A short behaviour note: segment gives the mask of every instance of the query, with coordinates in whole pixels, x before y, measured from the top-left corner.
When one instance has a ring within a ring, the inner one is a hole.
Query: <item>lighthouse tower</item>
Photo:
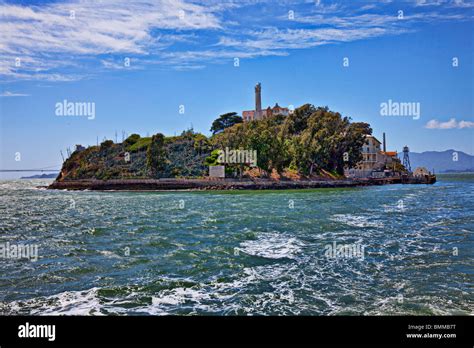
[[[289,108],[281,107],[276,103],[274,107],[270,107],[262,109],[261,88],[261,83],[257,83],[255,86],[255,108],[252,110],[248,110],[242,111],[242,117],[244,122],[252,121],[274,116],[278,115],[289,116],[290,112]]]

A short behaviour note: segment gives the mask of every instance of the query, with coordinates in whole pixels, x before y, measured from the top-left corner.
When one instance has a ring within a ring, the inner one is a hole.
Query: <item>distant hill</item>
[[[411,166],[413,171],[417,167],[425,167],[431,171],[434,169],[435,173],[450,172],[460,172],[464,171],[469,172],[474,172],[474,157],[461,151],[452,150],[448,150],[439,152],[437,151],[428,151],[420,153],[412,152],[409,153]],[[403,157],[403,153],[398,154],[401,160]],[[457,153],[457,162],[455,157],[454,153]]]
[[[58,173],[52,173],[50,174],[33,175],[31,176],[22,177],[19,179],[44,179],[53,178],[53,179],[57,177],[58,175]]]

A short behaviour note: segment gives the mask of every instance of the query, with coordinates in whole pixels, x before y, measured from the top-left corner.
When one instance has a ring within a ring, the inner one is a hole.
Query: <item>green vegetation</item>
[[[130,146],[134,144],[138,141],[140,140],[140,135],[136,134],[131,134],[126,140],[125,138],[124,145],[126,146]]]
[[[349,118],[343,117],[338,113],[330,111],[327,107],[315,107],[309,104],[305,104],[286,117],[278,116],[235,125],[214,136],[213,141],[216,148],[252,149],[257,150],[258,156],[257,166],[267,174],[274,172],[281,173],[287,169],[295,170],[300,174],[310,176],[314,174],[319,174],[323,171],[342,174],[345,166],[352,167],[362,159],[361,152],[365,134],[371,134],[372,130],[367,123],[351,123]]]
[[[205,160],[205,164],[209,166],[212,166],[219,165],[218,160],[219,154],[219,150],[217,149],[212,151],[210,156],[208,156]]]
[[[127,151],[134,152],[145,150],[146,150],[151,143],[152,141],[152,137],[146,137],[138,139],[134,144],[133,144],[126,148]]]
[[[150,137],[146,137],[142,138],[137,134],[133,134],[128,137],[128,138],[124,140],[123,145],[126,151],[132,152],[143,151],[141,150],[146,150],[150,144],[152,140],[152,138]]]
[[[81,151],[76,151],[65,162],[58,180],[97,178],[95,179],[201,177],[207,175],[208,165],[218,165],[219,149],[257,150],[257,168],[251,168],[242,164],[226,165],[226,173],[236,175],[264,176],[285,175],[291,178],[320,175],[328,177],[337,177],[342,174],[345,166],[353,167],[362,159],[361,148],[364,143],[364,136],[373,132],[368,123],[351,123],[350,119],[330,110],[326,107],[315,107],[309,104],[305,104],[286,117],[281,115],[254,121],[243,123],[242,118],[233,112],[222,115],[213,122],[211,130],[215,134],[209,138],[190,129],[177,136],[167,137],[159,133],[152,136],[142,138],[137,134],[132,134],[122,143],[115,144],[109,139],[97,146],[93,146]]]
[[[146,156],[147,160],[147,166],[149,170],[151,176],[155,177],[161,172],[162,172],[165,167],[166,163],[166,153],[164,145],[164,134],[159,133],[153,136],[150,144],[148,147]]]
[[[132,135],[122,143],[115,144],[110,140],[105,141],[99,146],[88,147],[86,150],[74,152],[65,162],[58,180],[67,180],[88,179],[92,178],[105,180],[112,179],[162,178],[167,177],[201,177],[207,174],[207,167],[204,163],[211,150],[208,139],[203,135],[189,130],[184,132],[180,136],[166,137],[159,133],[151,137],[141,138],[137,135]]]
[[[218,116],[220,117],[213,121],[210,131],[214,134],[213,135],[221,132],[225,129],[231,127],[236,124],[244,122],[241,116],[238,116],[236,112],[231,112]]]

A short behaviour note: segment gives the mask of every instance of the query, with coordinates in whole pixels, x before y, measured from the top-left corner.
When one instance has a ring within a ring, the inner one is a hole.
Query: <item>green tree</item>
[[[214,134],[220,133],[221,132],[225,129],[239,123],[243,122],[242,116],[238,116],[236,112],[231,112],[219,116],[212,124],[210,131]]]
[[[354,167],[361,159],[361,148],[365,140],[365,136],[373,131],[367,123],[351,123],[349,117],[344,117],[339,113],[330,111],[328,107],[315,107],[310,104],[305,104],[295,110],[293,114],[286,117],[282,116],[271,117],[235,125],[222,131],[211,138],[213,148],[224,149],[228,147],[232,149],[238,149],[257,150],[257,166],[269,174],[274,169],[281,173],[285,168],[292,168],[305,175],[312,175],[323,170],[343,174],[345,166]]]
[[[366,135],[372,134],[372,129],[368,123],[362,122],[358,122],[354,123],[350,123],[346,128],[344,139],[340,146],[337,156],[338,161],[337,164],[337,170],[339,173],[343,172],[343,168],[346,167],[350,168],[356,166],[362,159],[362,153],[361,151],[364,144]]]
[[[296,108],[292,114],[285,118],[284,125],[285,131],[291,134],[298,134],[302,132],[306,127],[308,118],[317,110],[312,104],[306,104],[302,106],[297,108]]]
[[[106,149],[112,147],[114,144],[112,140],[106,140],[104,141],[100,144],[101,151],[102,149]]]
[[[274,168],[277,172],[281,172],[291,161],[289,157],[287,149],[285,145],[285,140],[282,136],[282,130],[281,132],[283,117],[276,117],[266,118],[256,122],[252,122],[248,125],[249,130],[246,136],[247,138],[247,149],[253,150],[257,150],[257,166],[270,174]]]
[[[364,140],[365,134],[370,134],[371,130],[369,124],[359,123],[351,124],[349,118],[341,116],[339,113],[330,111],[327,107],[322,108],[320,107],[311,115],[306,120],[306,125],[290,144],[293,158],[292,163],[303,173],[312,175],[315,170],[335,171],[341,175],[344,170],[344,166],[353,166],[360,161],[361,157],[360,151]]]
[[[215,148],[224,150],[227,146],[230,149],[257,150],[257,166],[267,172],[271,172],[273,168],[280,172],[291,162],[285,146],[285,138],[281,136],[283,133],[281,129],[284,117],[276,116],[275,117],[267,118],[257,121],[238,124],[233,127],[225,129],[222,133],[215,135],[212,140]],[[239,170],[243,167],[239,165]]]
[[[238,124],[233,127],[225,129],[225,131],[215,135],[212,139],[213,146],[218,149],[224,150],[226,146],[232,149],[245,148],[248,142],[247,135],[249,131],[249,126],[252,122],[248,123],[242,123]]]
[[[200,133],[196,133],[194,136],[194,148],[197,153],[200,154],[208,152],[211,148],[209,140],[206,136]]]
[[[166,163],[166,153],[164,145],[165,141],[164,134],[158,133],[154,135],[153,134],[151,142],[148,147],[147,152],[147,165],[148,169],[152,176],[158,176],[159,172],[164,170]]]
[[[134,144],[140,140],[140,135],[136,134],[133,134],[128,137],[128,138],[124,140],[124,144],[127,146],[130,146]]]
[[[220,164],[218,163],[219,153],[220,153],[218,149],[211,151],[210,157],[209,155],[205,160],[205,165],[210,166],[214,166]]]

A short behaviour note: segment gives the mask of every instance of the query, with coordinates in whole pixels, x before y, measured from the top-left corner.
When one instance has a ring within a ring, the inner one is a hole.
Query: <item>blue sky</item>
[[[409,1],[223,1],[0,1],[0,169],[38,168],[61,165],[60,151],[77,144],[94,145],[97,139],[121,137],[122,131],[144,135],[160,132],[171,136],[191,127],[208,135],[211,123],[221,113],[253,109],[254,84],[262,82],[262,105],[299,106],[306,103],[328,107],[356,120],[371,123],[376,136],[387,133],[388,149],[400,151],[406,143],[414,151],[457,149],[474,155],[473,75],[473,28],[474,2],[465,0]],[[55,104],[62,101],[95,103],[95,118],[55,115]],[[389,101],[420,104],[420,118],[380,115],[380,104]],[[182,104],[185,113],[178,113]],[[128,57],[131,65],[124,64]]]

